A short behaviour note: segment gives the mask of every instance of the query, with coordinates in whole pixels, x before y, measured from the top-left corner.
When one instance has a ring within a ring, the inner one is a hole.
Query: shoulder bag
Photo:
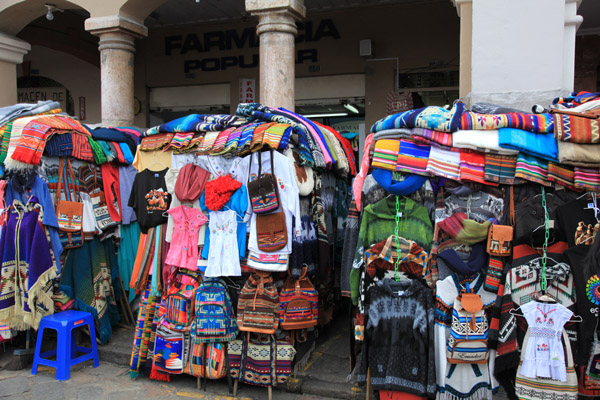
[[[78,201],[71,201],[71,194],[69,188],[68,180],[64,173],[65,167],[64,159],[61,157],[59,165],[59,178],[56,195],[55,209],[59,227],[59,234],[63,248],[66,249],[76,248],[83,245],[83,228],[82,224],[83,218],[83,203]],[[67,159],[67,166],[69,170],[69,176],[73,183],[74,192],[77,193],[79,192],[71,164],[69,159]],[[60,200],[63,181],[65,185],[65,200]],[[78,197],[76,193],[75,199]]]
[[[280,201],[276,178],[274,174],[273,155],[273,150],[270,150],[271,173],[262,173],[262,165],[261,152],[258,152],[258,175],[256,179],[251,181],[250,179],[252,164],[252,154],[250,155],[249,166],[249,174],[247,187],[251,205],[253,212],[257,214],[263,214],[271,212],[277,209],[280,205]]]
[[[513,228],[515,224],[514,201],[514,190],[512,184],[510,187],[510,225],[503,225],[491,224],[488,232],[487,245],[487,253],[493,256],[502,257],[510,256],[512,253],[512,249],[511,242],[513,238]]]
[[[286,219],[283,209],[276,212],[268,214],[261,214],[256,216],[256,227],[257,243],[258,249],[264,252],[274,252],[284,248],[287,245],[288,239]]]

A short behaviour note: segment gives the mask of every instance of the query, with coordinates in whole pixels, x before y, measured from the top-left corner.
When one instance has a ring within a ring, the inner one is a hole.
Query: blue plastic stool
[[[72,310],[68,310],[52,315],[43,317],[39,326],[32,370],[33,375],[37,374],[38,365],[44,365],[56,368],[56,380],[66,380],[70,379],[70,370],[71,366],[90,359],[94,359],[94,368],[99,367],[99,361],[97,349],[94,320],[93,316],[90,313]],[[57,348],[40,354],[43,339],[44,329],[47,328],[57,330]],[[77,346],[76,341],[76,328],[87,325],[91,336],[91,348],[85,347]],[[51,357],[56,355],[56,362],[46,358]],[[84,355],[77,357],[77,352],[85,353]]]

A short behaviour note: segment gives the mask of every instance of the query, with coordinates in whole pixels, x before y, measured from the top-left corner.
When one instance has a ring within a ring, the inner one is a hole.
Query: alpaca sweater
[[[433,295],[431,290],[416,280],[396,282],[390,279],[384,279],[371,288],[368,293],[368,320],[366,328],[366,340],[360,355],[357,378],[359,383],[366,383],[367,367],[371,372],[371,385],[376,390],[398,390],[420,396],[434,397],[435,393],[435,374],[433,332]]]

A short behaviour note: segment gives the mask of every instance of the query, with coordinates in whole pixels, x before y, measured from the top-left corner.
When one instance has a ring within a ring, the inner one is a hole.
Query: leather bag
[[[256,215],[256,224],[257,244],[260,251],[267,252],[272,252],[277,251],[283,248],[287,245],[288,238],[285,214],[282,210],[277,211],[276,213]]]
[[[514,190],[511,184],[510,191],[510,225],[501,225],[491,224],[488,232],[487,247],[486,247],[488,254],[493,256],[504,257],[512,255],[512,248],[511,243],[513,239],[515,222],[514,205]]]

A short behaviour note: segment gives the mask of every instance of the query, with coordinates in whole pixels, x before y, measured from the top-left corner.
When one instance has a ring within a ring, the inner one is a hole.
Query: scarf
[[[393,178],[393,173],[387,170],[375,168],[372,174],[378,184],[388,192],[395,195],[406,196],[415,192],[421,188],[427,179],[425,176],[410,174],[406,175],[404,180],[400,181],[395,181]]]
[[[223,175],[205,184],[205,203],[208,209],[215,211],[221,210],[229,200],[234,192],[241,187],[241,183],[232,178],[230,175]]]
[[[461,212],[456,212],[449,217],[437,223],[440,228],[458,242],[463,244],[472,245],[483,241],[487,238],[490,222],[486,220],[482,223],[469,219],[465,213]]]
[[[361,162],[360,171],[353,181],[352,188],[354,198],[356,205],[357,210],[361,212],[361,195],[363,184],[368,172],[370,165],[369,161],[370,157],[368,155],[370,152],[370,148],[374,140],[373,134],[371,134],[366,137],[363,150],[363,157]]]
[[[471,276],[480,272],[487,264],[487,255],[484,243],[478,243],[473,246],[467,262],[464,262],[459,256],[455,250],[451,249],[445,250],[439,253],[437,257],[441,258],[452,271],[464,276]]]
[[[210,173],[194,164],[191,163],[184,166],[179,173],[175,187],[175,193],[178,199],[182,202],[191,202],[199,199],[202,193],[210,175]]]

